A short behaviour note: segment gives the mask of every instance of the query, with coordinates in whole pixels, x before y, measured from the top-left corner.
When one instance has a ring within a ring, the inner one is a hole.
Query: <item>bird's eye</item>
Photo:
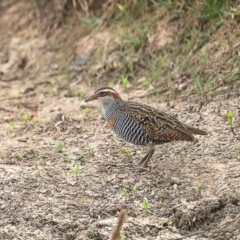
[[[105,96],[105,93],[104,92],[100,92],[100,94],[101,96]]]

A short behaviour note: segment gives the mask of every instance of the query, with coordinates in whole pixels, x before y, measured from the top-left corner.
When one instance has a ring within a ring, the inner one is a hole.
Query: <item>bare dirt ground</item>
[[[2,42],[11,59],[5,64],[2,60],[1,67],[6,73],[0,79],[0,200],[0,239],[108,239],[115,224],[120,209],[125,208],[129,211],[121,233],[128,239],[197,239],[240,240],[240,98],[240,88],[235,86],[231,91],[230,98],[228,91],[218,92],[214,98],[208,99],[202,96],[180,97],[172,102],[156,98],[138,98],[145,94],[145,90],[133,88],[130,95],[119,85],[113,85],[120,92],[124,99],[131,99],[149,104],[163,111],[169,112],[183,122],[208,131],[208,136],[199,137],[196,144],[183,142],[179,143],[171,143],[159,146],[146,170],[139,169],[136,163],[144,154],[144,148],[131,145],[120,140],[107,128],[101,115],[99,103],[84,104],[83,98],[69,96],[69,85],[89,95],[96,89],[76,78],[69,83],[64,76],[49,68],[51,54],[44,39],[38,38],[36,42],[19,43],[19,39],[8,36],[8,43],[5,37]],[[235,136],[230,130],[226,114],[230,108],[235,114]],[[49,66],[43,71],[40,67],[32,69],[32,62],[36,62],[40,57]],[[143,207],[144,198],[150,204],[147,212]],[[79,173],[75,175],[72,166],[80,166]],[[18,67],[20,63],[27,65],[24,72]],[[131,149],[128,155],[124,149]],[[43,72],[39,75],[35,74],[39,70]],[[11,44],[22,47],[11,47]],[[28,59],[25,64],[22,59]]]

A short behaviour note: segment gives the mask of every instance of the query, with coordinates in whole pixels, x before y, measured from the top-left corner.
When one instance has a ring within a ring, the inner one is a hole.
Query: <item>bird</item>
[[[138,145],[143,145],[148,146],[149,150],[147,154],[137,163],[144,168],[148,166],[149,161],[152,157],[155,151],[155,145],[167,143],[174,141],[196,141],[194,135],[207,135],[207,132],[187,125],[181,122],[176,118],[170,115],[148,105],[137,102],[123,100],[118,92],[112,88],[108,87],[101,87],[95,91],[92,95],[85,99],[85,102],[96,100],[99,100],[102,105],[103,115],[104,118],[111,130],[119,137],[128,142]]]

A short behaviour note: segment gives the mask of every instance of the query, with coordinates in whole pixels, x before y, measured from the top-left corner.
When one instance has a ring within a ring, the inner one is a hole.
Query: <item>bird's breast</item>
[[[147,144],[150,140],[148,135],[140,125],[136,122],[127,114],[123,114],[116,118],[116,119],[113,125],[113,130],[119,137],[124,139],[126,141],[139,145],[143,145]]]

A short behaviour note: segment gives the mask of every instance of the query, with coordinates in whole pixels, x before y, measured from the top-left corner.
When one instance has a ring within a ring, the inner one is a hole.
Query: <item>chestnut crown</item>
[[[109,100],[109,101],[113,101],[117,99],[121,99],[121,98],[118,92],[112,88],[108,87],[102,87],[98,89],[94,92],[94,94],[90,96],[86,99],[85,98],[85,102],[88,102],[94,100],[98,100],[102,102],[105,102]]]

